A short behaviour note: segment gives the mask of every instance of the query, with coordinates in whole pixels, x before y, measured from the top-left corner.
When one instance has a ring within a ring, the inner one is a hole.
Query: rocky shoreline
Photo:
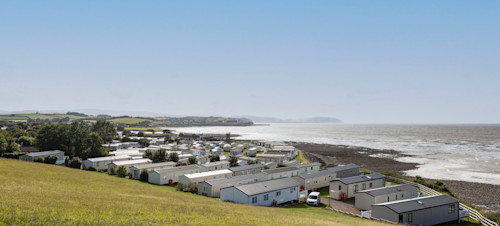
[[[362,168],[371,170],[377,172],[389,172],[404,175],[404,171],[417,168],[417,163],[405,163],[394,160],[393,158],[409,156],[393,150],[383,150],[360,147],[356,147],[341,145],[315,144],[311,143],[291,143],[298,149],[304,151],[310,160],[321,162],[325,168],[343,164],[354,163],[358,165]],[[494,185],[461,181],[441,180],[455,196],[462,201],[490,211],[500,212],[500,185]]]

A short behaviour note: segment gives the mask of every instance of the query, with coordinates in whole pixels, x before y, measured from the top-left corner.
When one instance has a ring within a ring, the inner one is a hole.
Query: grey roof
[[[352,164],[350,164],[339,166],[328,168],[326,169],[333,172],[335,172],[356,168],[361,168],[358,165],[354,164],[350,163]]]
[[[294,166],[289,166],[291,167],[283,167],[272,169],[265,170],[261,171],[263,173],[270,174],[286,172],[294,170],[298,170],[298,168]]]
[[[251,174],[246,174],[248,175],[244,175],[236,176],[231,178],[227,178],[215,179],[205,181],[205,183],[209,184],[213,186],[215,185],[224,184],[241,181],[246,180],[258,179],[259,178],[255,175]]]
[[[219,165],[229,164],[229,161],[225,160],[220,161],[210,162],[209,162],[201,165],[203,165],[203,166],[207,167]]]
[[[49,151],[37,152],[25,154],[32,157],[42,156],[51,155],[53,155],[58,154],[62,152],[63,151],[57,150],[51,150],[53,151]]]
[[[167,166],[174,166],[178,163],[169,161],[170,162],[167,162],[154,163],[148,164],[135,165],[131,166],[133,167],[140,170],[143,169],[158,167]]]
[[[234,172],[235,171],[240,171],[259,168],[263,168],[265,167],[261,164],[250,164],[252,165],[248,165],[233,167],[231,167],[228,169]]]
[[[304,179],[317,178],[315,177],[328,176],[333,174],[336,172],[332,172],[327,170],[325,170],[321,171],[312,173],[302,174],[298,176]],[[333,178],[332,179],[333,181]]]
[[[375,197],[376,196],[391,194],[393,194],[401,191],[405,191],[416,190],[418,191],[418,187],[414,186],[416,185],[408,184],[400,184],[402,185],[397,185],[388,187],[384,187],[366,190],[360,191],[357,192],[360,193],[366,193],[371,196]]]
[[[367,181],[375,180],[383,178],[385,178],[385,176],[381,174],[377,173],[372,174],[356,176],[352,177],[340,178],[338,180],[345,184],[350,184],[362,182]]]
[[[170,168],[155,170],[154,171],[160,174],[164,172],[174,172],[188,170],[196,169],[200,169],[201,167],[197,165],[188,165],[186,166],[182,166]]]
[[[261,182],[251,184],[235,186],[235,188],[241,191],[247,195],[248,196],[269,192],[292,187],[301,186],[298,182],[291,178],[281,178],[283,179],[272,180]]]
[[[422,197],[411,199],[402,200],[390,202],[385,203],[375,204],[375,206],[385,206],[390,209],[397,213],[402,213],[424,209],[440,206],[451,204],[459,202],[460,201],[447,195],[440,195],[438,196],[430,196]]]
[[[321,163],[317,162],[313,162],[311,163],[303,163],[299,165],[296,165],[296,167],[302,168],[306,167],[317,166],[321,166]]]

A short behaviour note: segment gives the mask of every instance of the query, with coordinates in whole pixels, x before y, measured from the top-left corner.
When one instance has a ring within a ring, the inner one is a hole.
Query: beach
[[[341,145],[318,144],[298,142],[291,142],[296,148],[302,151],[313,161],[317,161],[322,163],[324,168],[345,164],[354,163],[358,165],[362,168],[377,172],[390,172],[405,175],[403,171],[416,169],[418,164],[414,163],[406,163],[397,161],[392,158],[405,157],[405,154],[394,150],[384,149],[376,149],[360,147]],[[440,180],[445,184],[455,197],[468,204],[472,204],[478,207],[491,211],[500,212],[500,185],[494,185],[490,184],[469,182],[453,180]],[[425,179],[429,181],[435,180]],[[386,157],[391,155],[391,158]]]

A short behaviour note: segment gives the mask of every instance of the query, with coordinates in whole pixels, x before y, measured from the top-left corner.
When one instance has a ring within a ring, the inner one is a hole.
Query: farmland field
[[[285,208],[265,207],[257,207],[223,202],[210,198],[177,191],[167,186],[159,186],[100,173],[67,168],[66,167],[36,163],[30,163],[0,158],[0,224],[4,223],[8,225],[39,224],[63,225],[90,224],[95,225],[152,224],[239,225],[382,225],[382,223],[359,218],[320,208],[307,207],[300,205]]]
[[[128,124],[131,125],[146,121],[153,121],[150,119],[137,118],[129,117],[125,117],[123,118],[118,118],[110,119],[110,121],[112,121],[116,123]]]
[[[67,117],[71,119],[69,120],[81,119],[86,117],[72,115],[62,114],[14,114],[14,116],[8,115],[0,115],[0,121],[4,120],[9,121],[18,121],[16,122],[23,121],[27,121],[27,119],[34,119],[32,120],[39,119],[43,120],[47,119],[52,120],[50,119],[61,118],[65,118]]]

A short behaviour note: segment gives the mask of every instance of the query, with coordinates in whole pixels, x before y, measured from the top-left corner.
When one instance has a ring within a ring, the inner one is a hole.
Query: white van
[[[313,205],[318,206],[320,203],[320,193],[318,192],[311,192],[308,197],[306,203],[309,205]]]

